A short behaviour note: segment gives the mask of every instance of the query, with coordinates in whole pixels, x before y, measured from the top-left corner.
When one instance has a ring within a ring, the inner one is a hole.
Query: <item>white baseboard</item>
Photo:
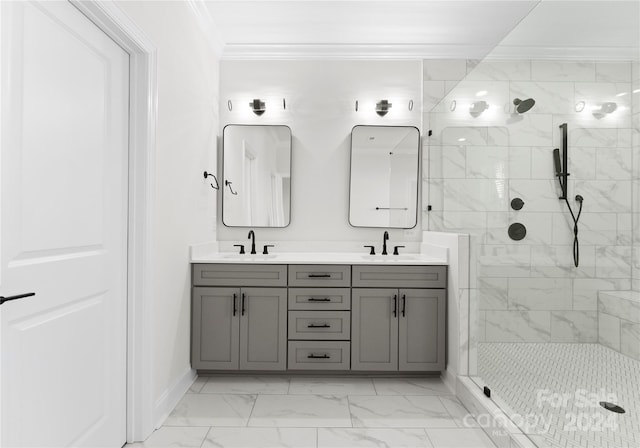
[[[180,400],[189,389],[197,377],[196,371],[190,367],[188,367],[183,374],[178,377],[158,398],[155,403],[154,410],[154,415],[153,422],[155,422],[155,427],[158,428],[162,425],[170,413],[175,407]]]
[[[455,394],[456,392],[457,375],[452,371],[450,371],[448,367],[447,369],[442,372],[441,377],[441,378],[447,387]]]

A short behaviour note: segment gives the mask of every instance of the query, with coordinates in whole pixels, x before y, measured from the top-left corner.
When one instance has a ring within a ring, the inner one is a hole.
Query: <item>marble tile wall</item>
[[[598,299],[598,339],[599,343],[632,358],[640,360],[640,291],[613,291],[611,292],[600,292]]]
[[[477,341],[502,342],[598,342],[598,290],[630,290],[632,281],[640,285],[638,245],[639,150],[638,123],[638,94],[631,91],[640,84],[638,66],[627,62],[586,62],[521,60],[498,61],[424,60],[424,124],[434,132],[424,145],[423,224],[433,231],[469,233],[471,243],[471,296],[476,298],[471,310]],[[573,223],[566,204],[558,199],[560,192],[555,175],[552,150],[562,145],[559,125],[568,123],[569,167],[568,198],[577,214],[576,193],[585,197],[579,225],[579,268],[573,265]],[[523,114],[514,113],[514,98],[535,98],[535,107]],[[508,227],[517,221],[527,227],[526,237],[520,241],[510,240]],[[617,107],[612,113],[599,115],[597,111],[605,102],[615,102]],[[489,107],[480,114],[470,112],[470,107],[476,101],[485,101]],[[525,202],[520,211],[512,210],[509,203],[517,196]]]

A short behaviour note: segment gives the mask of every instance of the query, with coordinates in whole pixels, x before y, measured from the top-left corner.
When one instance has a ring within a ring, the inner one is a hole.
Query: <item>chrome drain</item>
[[[623,408],[613,403],[602,401],[603,402],[599,402],[600,406],[609,411],[622,414],[626,412]]]

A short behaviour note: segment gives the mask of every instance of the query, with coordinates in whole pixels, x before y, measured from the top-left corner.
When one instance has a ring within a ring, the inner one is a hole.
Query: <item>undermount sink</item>
[[[232,254],[222,254],[222,258],[226,259],[235,260],[260,261],[263,260],[270,260],[276,258],[278,254],[240,254],[234,253]]]
[[[364,255],[360,256],[365,260],[372,261],[388,262],[401,261],[415,260],[417,258],[413,255],[407,255]]]

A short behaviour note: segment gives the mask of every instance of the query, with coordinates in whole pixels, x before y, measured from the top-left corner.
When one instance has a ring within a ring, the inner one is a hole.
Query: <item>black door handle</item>
[[[246,310],[245,309],[245,293],[242,293],[241,310],[241,315],[244,315]]]
[[[308,274],[308,278],[330,278],[331,276],[331,274]]]
[[[314,324],[310,324],[306,327],[309,328],[329,328],[332,327],[328,324],[318,324],[320,325]]]
[[[330,356],[326,354],[320,355],[310,354],[306,357],[309,359],[329,359],[330,357]]]
[[[235,316],[237,312],[237,295],[235,292],[233,295],[233,316]]]
[[[307,299],[309,300],[307,301],[316,302],[329,302],[332,300],[329,298],[316,298],[312,297]]]
[[[406,295],[403,294],[402,299],[403,302],[402,307],[402,314],[403,318],[405,316],[406,302]]]
[[[0,297],[0,305],[1,305],[6,302],[9,301],[20,299],[28,297],[35,296],[36,293],[24,293],[26,294],[21,294],[7,297],[1,296]]]
[[[397,315],[397,295],[394,295],[393,298],[393,316],[396,317]]]

